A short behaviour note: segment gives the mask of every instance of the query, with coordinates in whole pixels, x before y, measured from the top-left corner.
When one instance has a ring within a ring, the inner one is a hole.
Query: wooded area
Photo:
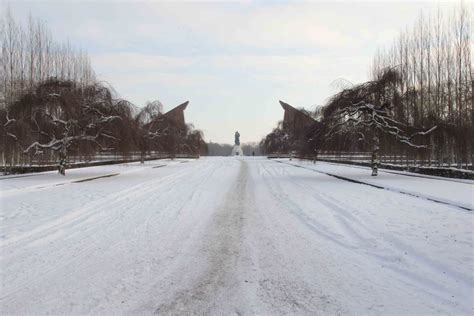
[[[207,146],[204,142],[202,132],[194,129],[192,125],[181,126],[163,115],[163,106],[159,101],[149,102],[142,110],[126,100],[115,97],[111,89],[96,81],[90,60],[86,53],[67,44],[58,43],[54,41],[44,22],[30,17],[25,27],[17,23],[8,9],[1,23],[2,43],[0,109],[1,158],[3,166],[28,165],[40,160],[55,163],[59,160],[66,161],[68,156],[82,157],[86,160],[103,151],[116,153],[125,157],[139,153],[143,157],[149,152],[164,152],[173,155],[186,153],[195,156],[207,153]]]
[[[471,13],[461,4],[452,16],[446,17],[439,10],[435,16],[425,17],[422,13],[412,29],[402,31],[391,47],[381,50],[376,54],[372,68],[373,80],[357,85],[348,84],[343,90],[332,97],[327,104],[318,108],[311,114],[315,121],[314,125],[307,129],[306,135],[297,139],[291,132],[279,126],[262,141],[261,145],[267,153],[296,151],[303,155],[314,155],[321,151],[344,152],[376,151],[386,155],[402,155],[408,159],[424,161],[429,165],[448,166],[456,166],[460,168],[472,168],[474,141],[473,73],[471,64],[472,26]]]

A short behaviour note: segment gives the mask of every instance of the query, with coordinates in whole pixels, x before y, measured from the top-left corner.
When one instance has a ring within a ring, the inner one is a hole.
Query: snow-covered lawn
[[[473,181],[444,180],[382,172],[374,179],[367,169],[323,163],[313,165],[303,162],[283,160],[279,162],[263,158],[230,157],[193,160],[161,160],[139,163],[68,170],[65,178],[53,172],[0,179],[0,314],[141,313],[192,314],[474,314],[474,228],[473,213],[459,206],[473,209]],[[386,187],[385,190],[332,177],[326,173]],[[436,199],[448,204],[438,203],[428,199]]]
[[[298,160],[278,159],[275,161],[291,164],[319,172],[330,174],[372,185],[381,187],[385,189],[417,196],[460,207],[472,211],[474,203],[474,181],[462,179],[455,179],[425,175],[400,171],[380,169],[379,175],[375,177],[371,176],[371,171],[370,167],[358,166],[324,162],[319,161],[315,164],[307,160]]]

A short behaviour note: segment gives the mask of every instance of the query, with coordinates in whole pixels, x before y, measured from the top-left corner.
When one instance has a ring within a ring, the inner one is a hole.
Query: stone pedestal
[[[243,156],[243,152],[241,146],[239,145],[235,145],[232,150],[232,156]]]

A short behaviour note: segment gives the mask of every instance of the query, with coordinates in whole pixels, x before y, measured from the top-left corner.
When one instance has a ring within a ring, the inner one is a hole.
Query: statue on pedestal
[[[240,145],[240,133],[237,131],[236,130],[234,137],[234,145],[232,151],[232,156],[243,156],[243,151]]]
[[[240,135],[238,131],[236,131],[235,134],[235,144],[236,146],[240,146]]]

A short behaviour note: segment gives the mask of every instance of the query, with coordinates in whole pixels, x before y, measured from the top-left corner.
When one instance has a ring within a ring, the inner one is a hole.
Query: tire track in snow
[[[119,172],[90,177],[85,177],[73,180],[53,183],[52,184],[35,186],[31,186],[24,188],[19,188],[4,190],[0,190],[0,197],[6,197],[44,190],[53,189],[59,186],[68,185],[76,183],[80,183],[94,180],[104,178],[139,172],[150,167],[146,167],[137,169],[129,171]],[[53,171],[55,172],[50,172],[31,175],[21,177],[19,178],[34,176],[40,176],[42,175],[55,173],[58,171]],[[158,168],[163,167],[168,165],[158,165],[150,168]],[[9,180],[7,179],[0,179],[1,180]],[[89,168],[95,168],[94,166]]]
[[[345,231],[342,236],[331,232],[330,227],[320,224],[317,219],[304,212],[304,208],[298,207],[298,198],[285,196],[283,199],[277,192],[285,192],[284,188],[276,181],[267,181],[275,199],[279,200],[294,215],[304,224],[313,231],[331,242],[348,250],[357,253],[365,249],[365,256],[370,256],[379,261],[384,263],[384,267],[389,269],[397,275],[413,284],[417,284],[420,290],[436,298],[447,305],[454,304],[448,299],[453,293],[458,297],[463,297],[465,293],[459,292],[456,285],[461,284],[468,287],[472,284],[472,278],[456,271],[450,267],[430,258],[401,240],[394,235],[375,231],[364,224],[356,216],[352,216],[360,211],[345,202],[332,197],[321,190],[317,185],[309,187],[300,182],[288,177],[289,181],[295,186],[299,188],[298,192],[303,196],[309,197],[330,210],[332,215]],[[411,264],[422,267],[422,271],[429,271],[434,275],[443,275],[448,282],[443,284],[429,277],[412,270]],[[408,252],[410,256],[402,260],[407,261],[408,267],[400,264],[396,258],[400,258]],[[276,177],[275,169],[270,169],[265,172],[271,177]],[[348,243],[343,240],[348,236],[352,236],[354,243]],[[302,167],[300,168],[324,174],[326,173]],[[364,246],[369,241],[374,244],[370,247]],[[282,164],[299,167],[289,163]],[[362,235],[361,231],[365,233],[367,237]]]
[[[107,227],[100,233],[103,234],[118,221],[116,212],[125,211],[127,204],[128,197],[133,196],[135,200],[147,196],[148,200],[155,197],[150,192],[157,189],[162,186],[174,186],[185,176],[190,172],[186,169],[162,178],[153,179],[139,184],[125,190],[119,191],[104,198],[95,201],[77,209],[69,211],[66,215],[40,226],[33,230],[19,235],[8,238],[0,242],[0,248],[2,251],[2,261],[6,259],[9,247],[26,247],[32,244],[40,244],[45,241],[51,242],[64,236],[62,232],[67,230],[69,234],[79,232],[80,235],[85,235],[94,236],[94,232],[104,223]],[[56,272],[62,268],[70,266],[73,262],[81,262],[77,259],[82,256],[87,256],[90,250],[97,246],[93,243],[81,243],[79,249],[75,253],[74,257],[47,266],[37,278],[43,278],[47,275]],[[15,277],[18,291],[30,284],[33,280],[29,278]],[[109,210],[113,210],[99,221],[95,217]],[[11,291],[8,296],[14,296],[16,291]],[[94,223],[94,225],[88,225],[88,223]],[[109,217],[113,217],[111,222]],[[156,185],[153,184],[162,181]]]
[[[149,195],[149,199],[154,196],[148,194],[162,186],[171,186],[180,181],[182,177],[186,176],[192,169],[192,167],[176,172],[164,177],[155,178],[138,184],[124,190],[118,191],[103,198],[95,200],[77,209],[71,210],[66,214],[50,222],[48,222],[34,229],[15,236],[8,237],[0,241],[0,249],[28,238],[37,240],[40,234],[48,235],[52,233],[48,231],[56,231],[70,225],[77,225],[81,222],[88,220],[91,215],[97,215],[101,210],[106,209],[112,205],[119,205],[131,196],[138,198]],[[171,179],[171,184],[166,182]]]
[[[239,292],[239,283],[235,267],[242,251],[242,231],[244,223],[244,214],[248,208],[248,193],[247,188],[248,168],[247,163],[241,160],[239,175],[236,182],[226,196],[222,203],[215,212],[212,219],[200,243],[199,252],[205,254],[208,266],[203,274],[199,276],[191,288],[180,291],[174,295],[170,302],[163,303],[155,310],[155,314],[179,315],[186,314],[200,314],[225,313],[229,312],[240,314],[239,307],[236,303],[234,306],[229,298]]]
[[[149,213],[145,211],[130,212],[129,206],[141,207],[145,204],[156,202],[157,198],[153,191],[161,192],[161,196],[166,195],[177,196],[176,187],[183,183],[183,178],[187,179],[190,173],[194,173],[191,177],[200,181],[186,184],[186,193],[190,187],[194,190],[202,190],[204,185],[222,166],[215,167],[208,163],[204,167],[188,166],[181,170],[165,177],[155,178],[128,189],[117,192],[112,198],[102,199],[100,203],[89,207],[95,209],[96,214],[103,214],[100,218],[87,217],[83,220],[70,222],[62,227],[53,227],[42,232],[41,236],[31,235],[27,241],[34,243],[42,243],[42,239],[49,239],[55,236],[57,232],[67,231],[67,235],[73,235],[79,232],[78,237],[73,237],[71,241],[63,239],[60,243],[46,245],[48,253],[54,253],[56,257],[63,258],[59,261],[37,258],[36,251],[30,252],[26,258],[25,266],[38,265],[43,265],[42,273],[34,276],[22,275],[12,275],[1,280],[7,284],[14,282],[15,286],[3,292],[0,298],[4,306],[19,293],[58,276],[67,273],[72,265],[76,269],[87,269],[90,264],[90,257],[97,257],[98,253],[111,251],[116,252],[122,249],[141,249],[145,255],[152,252],[154,247],[156,253],[156,226],[168,236],[174,236],[173,227],[181,223],[176,223],[176,215],[185,207],[196,202],[193,192],[191,199],[177,199],[181,206],[177,209],[170,205],[166,205],[162,211]],[[117,286],[130,287],[137,287],[137,282],[149,279],[149,276],[136,274],[133,279],[127,278],[119,281]],[[150,223],[155,225],[155,241],[148,236]],[[132,196],[133,200],[120,199],[108,204],[111,200],[119,195]],[[137,260],[132,257],[118,259],[116,264],[129,260]],[[120,234],[124,239],[114,240],[117,234],[117,230],[124,231]],[[154,258],[149,258],[150,264],[156,267],[158,261]],[[3,249],[2,254],[2,260],[6,260],[6,253],[11,251]],[[126,215],[127,226],[121,221],[122,214]],[[63,256],[62,253],[73,253],[73,256]],[[144,236],[148,243],[144,243],[149,249],[143,247]],[[20,248],[27,248],[31,245],[22,244]],[[16,242],[13,249],[20,247]],[[102,300],[108,300],[108,293]],[[90,310],[96,307],[98,303],[94,306],[89,306]],[[108,236],[108,231],[116,234]],[[70,275],[65,275],[65,279],[69,279]],[[138,262],[139,267],[144,263]],[[83,313],[89,313],[85,309]],[[79,237],[87,236],[83,239]]]
[[[256,160],[251,174],[253,179],[251,190],[255,191],[256,205],[256,210],[250,220],[250,243],[253,250],[254,262],[253,267],[257,269],[256,288],[255,295],[258,299],[255,314],[274,315],[337,315],[349,313],[344,307],[344,302],[331,291],[325,288],[323,280],[327,277],[328,262],[315,244],[308,244],[309,239],[300,231],[307,232],[300,220],[293,221],[294,215],[286,201],[297,199],[301,197],[288,196],[287,192],[280,187],[275,187],[275,182],[287,175],[286,170],[281,169],[275,174],[274,169],[270,170],[266,161],[260,161]]]
[[[382,240],[384,244],[384,253],[380,253],[374,252],[370,254],[381,259],[385,259],[398,256],[399,254],[408,253],[412,254],[410,258],[426,268],[431,269],[434,273],[443,274],[451,279],[453,283],[460,282],[466,285],[472,283],[472,280],[466,280],[466,276],[458,273],[454,270],[447,266],[442,265],[435,261],[427,257],[409,245],[392,235],[385,234],[381,234],[370,228],[352,214],[356,214],[360,211],[345,202],[334,198],[327,194],[316,190],[311,190],[297,181],[290,181],[296,186],[300,187],[303,193],[304,191],[309,196],[314,195],[317,201],[318,201],[329,209],[334,211],[334,216],[345,228],[349,235],[351,235],[358,241],[359,247],[365,244],[369,240],[376,242]],[[435,283],[428,278],[419,277],[408,271],[404,271],[407,277],[423,281],[435,287],[442,288],[440,284]],[[360,230],[370,235],[370,239],[361,235]],[[397,267],[395,272],[401,273],[403,269]],[[387,268],[396,268],[388,263]],[[388,249],[388,244],[391,244],[392,249]],[[391,252],[387,254],[387,249]],[[395,249],[398,253],[393,253]]]

